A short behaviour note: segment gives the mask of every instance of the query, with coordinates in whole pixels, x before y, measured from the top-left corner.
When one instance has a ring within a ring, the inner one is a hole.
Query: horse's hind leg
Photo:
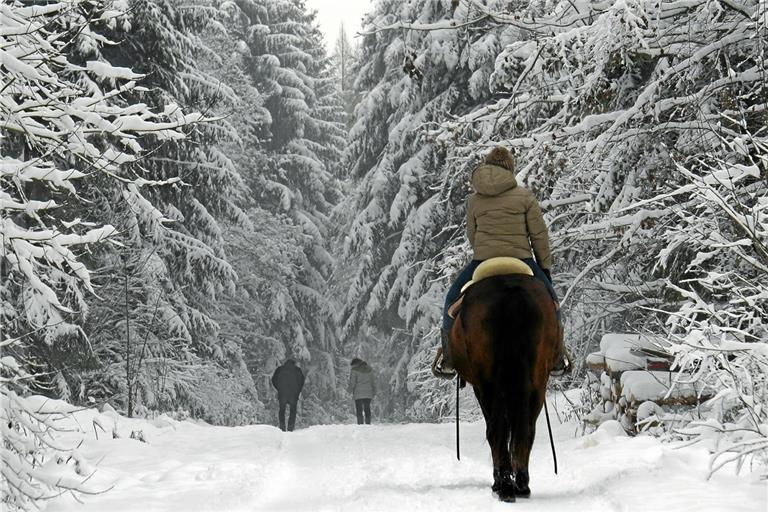
[[[508,425],[496,425],[493,432],[488,436],[492,451],[494,460],[494,484],[492,488],[500,500],[506,502],[514,502],[516,493],[514,483],[512,462],[509,448],[510,442],[510,430]]]
[[[501,501],[510,502],[515,502],[515,493],[511,457],[509,447],[510,427],[503,418],[493,418],[492,400],[485,397],[491,395],[487,389],[481,390],[479,386],[475,386],[475,391],[486,421],[486,437],[491,449],[494,471],[493,470],[494,482],[491,490],[497,494]]]
[[[494,471],[494,483],[492,487],[493,491],[496,492],[499,486],[499,481],[497,477],[499,461],[499,455],[494,442],[495,435],[494,435],[491,412],[491,402],[486,398],[488,394],[483,392],[483,387],[476,385],[473,389],[484,417],[486,424],[486,438],[491,449]]]
[[[518,444],[522,445],[519,450],[515,448],[514,481],[514,491],[516,496],[525,498],[529,498],[531,493],[529,485],[530,480],[529,471],[529,464],[530,454],[535,436],[535,420],[533,420],[530,429],[530,434],[529,438]]]
[[[530,480],[529,471],[529,465],[530,455],[535,437],[536,427],[536,421],[542,407],[543,401],[543,397],[541,393],[537,392],[533,392],[530,397],[530,404],[531,414],[529,419],[528,434],[527,438],[516,443],[513,449],[514,483],[516,496],[526,498],[530,497],[531,492],[529,485]]]

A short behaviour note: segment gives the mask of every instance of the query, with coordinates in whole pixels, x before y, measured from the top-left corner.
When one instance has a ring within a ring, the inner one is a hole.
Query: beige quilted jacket
[[[482,164],[473,173],[471,183],[475,192],[469,198],[467,208],[467,235],[474,251],[474,259],[483,260],[500,256],[508,256],[524,259],[533,256],[543,269],[551,269],[552,261],[547,230],[537,199],[530,191],[518,185],[514,173],[496,165]]]

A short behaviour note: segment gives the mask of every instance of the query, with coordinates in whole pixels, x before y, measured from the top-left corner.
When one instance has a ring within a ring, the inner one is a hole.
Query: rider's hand
[[[550,282],[551,283],[552,283],[552,279],[550,270],[548,269],[542,269],[542,270]]]

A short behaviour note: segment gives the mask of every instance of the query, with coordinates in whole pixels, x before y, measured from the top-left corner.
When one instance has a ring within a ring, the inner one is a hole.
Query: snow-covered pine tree
[[[356,50],[350,41],[347,31],[343,23],[342,23],[339,29],[338,35],[334,45],[332,56],[333,62],[338,76],[340,87],[342,93],[346,92],[353,88],[354,80],[353,70],[355,66],[355,56]]]
[[[129,294],[105,289],[103,294],[115,296],[116,301],[95,303],[93,319],[124,317],[117,331],[97,329],[102,336],[92,342],[107,345],[99,352],[113,357],[100,361],[105,370],[141,363],[136,369],[124,372],[135,376],[138,386],[136,399],[151,408],[186,408],[215,422],[209,407],[226,401],[224,387],[214,383],[222,368],[230,365],[229,357],[217,339],[217,326],[210,313],[216,297],[233,289],[235,274],[224,258],[220,220],[246,221],[236,202],[246,188],[231,160],[220,148],[220,141],[237,137],[233,127],[219,121],[188,132],[186,141],[166,142],[154,139],[145,142],[152,152],[136,166],[124,166],[122,171],[129,175],[140,172],[158,179],[173,179],[174,185],[155,190],[144,203],[135,200],[130,191],[95,189],[91,200],[112,218],[123,234],[121,254],[103,254],[105,268],[125,268],[124,257],[131,263]],[[125,97],[125,101],[185,108],[190,105],[214,115],[223,95],[220,82],[199,67],[196,60],[210,57],[211,52],[197,35],[210,23],[210,7],[206,4],[137,0],[129,2],[128,26],[111,34],[121,44],[93,49],[108,60],[134,67],[146,75],[140,91]],[[107,288],[122,284],[109,273],[99,284]],[[116,375],[94,376],[91,371],[88,381],[115,382]],[[129,401],[119,393],[115,400],[127,407]],[[162,372],[150,364],[160,357]],[[116,341],[126,346],[122,351],[111,347]],[[154,331],[142,337],[141,325]],[[164,387],[156,389],[158,370]],[[132,322],[134,343],[128,346]]]
[[[647,322],[642,307],[655,307],[670,299],[664,278],[671,271],[677,280],[681,268],[673,265],[660,274],[656,256],[666,253],[663,233],[671,223],[677,224],[669,204],[662,208],[649,207],[647,200],[670,193],[678,201],[677,191],[689,184],[676,165],[713,150],[725,159],[733,159],[732,150],[721,143],[760,123],[765,115],[754,107],[759,102],[760,62],[761,33],[758,1],[723,4],[711,12],[712,3],[700,2],[683,9],[673,4],[640,1],[578,7],[563,1],[544,7],[537,2],[511,16],[501,11],[491,13],[498,22],[520,27],[516,40],[508,43],[497,58],[491,86],[501,93],[499,99],[446,126],[442,135],[446,142],[462,141],[456,154],[468,158],[476,145],[499,140],[519,150],[522,167],[519,178],[547,198],[556,235],[556,253],[560,256],[556,276],[569,285],[564,302],[571,311],[593,309],[592,301],[614,305],[595,314],[573,315],[572,333],[585,340],[598,326],[603,329]]]
[[[83,329],[94,331],[90,346],[70,338],[71,345],[55,353],[40,345],[40,357],[59,384],[63,394],[79,401],[95,395],[129,408],[128,387],[139,389],[133,398],[150,407],[184,407],[205,415],[211,404],[225,403],[223,386],[214,384],[223,367],[242,367],[242,355],[216,336],[217,326],[210,316],[213,298],[232,287],[235,273],[223,259],[220,219],[248,222],[235,203],[246,188],[230,159],[221,151],[219,141],[234,139],[236,130],[220,122],[194,128],[172,142],[151,134],[140,139],[149,156],[134,164],[127,162],[114,172],[120,178],[132,179],[137,175],[165,183],[165,187],[117,186],[96,176],[85,183],[79,193],[91,207],[77,213],[91,223],[106,218],[120,230],[121,249],[102,247],[89,256],[89,267],[99,269],[91,282],[100,296],[110,296],[110,301],[91,300]],[[146,73],[141,84],[152,86],[124,93],[114,101],[124,106],[135,102],[166,109],[171,119],[191,104],[212,114],[224,95],[220,83],[197,66],[196,59],[209,58],[212,52],[200,43],[197,33],[209,23],[210,6],[199,4],[181,6],[168,2],[137,1],[104,31],[120,44],[108,43],[86,30],[68,50],[68,59],[82,67],[87,62],[115,62],[123,66],[136,66]],[[90,77],[73,68],[71,78],[90,90],[97,90],[115,77]],[[162,361],[162,379],[154,379],[153,361]],[[123,273],[127,267],[130,279],[126,288],[113,272]],[[190,384],[204,375],[210,387]],[[241,395],[242,403],[253,403],[250,391]],[[246,379],[242,389],[253,385]]]
[[[221,303],[222,326],[240,339],[262,396],[273,397],[269,376],[283,357],[291,356],[299,360],[311,376],[307,384],[307,406],[316,409],[316,421],[329,421],[330,417],[318,404],[338,397],[336,325],[328,299],[327,279],[334,265],[327,249],[328,215],[341,196],[337,168],[345,138],[343,107],[320,33],[302,2],[249,0],[222,5],[225,29],[234,38],[229,52],[236,48],[242,60],[242,68],[261,97],[267,120],[255,130],[240,132],[246,149],[237,163],[251,191],[244,204],[248,211],[251,226],[230,228],[227,245],[242,283],[232,301]],[[237,319],[231,314],[232,310],[248,312]]]
[[[350,353],[360,355],[387,370],[385,375],[391,392],[387,406],[388,411],[402,413],[421,395],[412,413],[421,418],[443,409],[442,398],[422,395],[433,393],[435,388],[428,372],[430,354],[438,342],[435,332],[447,279],[468,257],[465,248],[453,248],[448,253],[449,241],[462,235],[463,205],[466,192],[466,162],[456,162],[446,158],[446,148],[425,136],[427,130],[469,110],[489,97],[488,81],[499,46],[499,33],[488,23],[472,31],[456,28],[479,13],[464,2],[415,1],[406,3],[381,0],[366,19],[360,59],[361,69],[355,86],[364,96],[357,108],[345,160],[350,178],[356,182],[356,190],[344,207],[357,213],[342,229],[344,275],[349,289],[343,314],[344,336]],[[429,30],[407,30],[410,23],[424,24]]]
[[[360,100],[360,95],[355,91],[354,86],[355,78],[358,74],[360,70],[359,53],[359,46],[351,42],[346,28],[342,22],[331,54],[334,70],[334,75],[340,88],[346,114],[347,114],[347,126],[350,128],[354,117],[354,109]]]
[[[112,43],[103,34],[128,27],[124,5],[91,0],[71,0],[54,4],[12,2],[0,4],[0,46],[3,52],[0,77],[0,235],[3,244],[0,265],[0,342],[4,355],[0,360],[2,451],[2,497],[4,505],[24,509],[63,491],[89,492],[86,482],[91,470],[73,447],[62,446],[56,439],[57,421],[67,411],[48,407],[40,397],[26,397],[32,387],[40,391],[42,382],[61,387],[59,395],[69,398],[70,388],[45,355],[60,343],[89,347],[83,321],[94,301],[95,282],[89,269],[98,266],[92,256],[122,239],[112,217],[92,199],[96,192],[120,195],[121,191],[137,209],[153,210],[156,223],[165,221],[147,199],[152,192],[179,182],[174,176],[157,179],[137,164],[153,144],[182,140],[193,125],[207,120],[200,114],[185,114],[179,106],[151,108],[145,103],[128,104],[124,98],[138,93],[137,81],[145,77],[98,56],[99,46]]]

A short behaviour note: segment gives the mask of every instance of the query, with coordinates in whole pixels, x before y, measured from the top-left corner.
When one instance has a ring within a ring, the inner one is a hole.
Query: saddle
[[[460,297],[448,308],[448,315],[454,319],[460,310],[467,291],[472,285],[482,280],[493,276],[515,274],[533,276],[534,274],[528,265],[520,259],[512,257],[497,257],[483,261],[474,272],[471,280],[462,287]]]

